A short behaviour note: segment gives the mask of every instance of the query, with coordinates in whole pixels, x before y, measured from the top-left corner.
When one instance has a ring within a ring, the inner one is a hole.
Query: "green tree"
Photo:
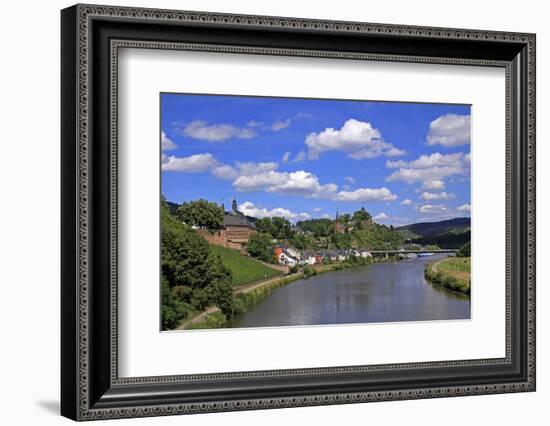
[[[343,214],[338,217],[338,220],[341,224],[345,233],[348,233],[349,231],[350,226],[352,226],[353,225],[351,221],[351,215],[349,214]]]
[[[206,289],[209,304],[217,306],[228,319],[232,314],[234,299],[233,301],[232,275],[231,271],[224,265],[220,256],[218,255],[211,255],[208,260],[209,266],[209,283]]]
[[[217,305],[226,317],[230,317],[232,313],[233,303],[232,275],[230,270],[224,265],[219,255],[212,255],[208,243],[188,226],[175,219],[170,213],[167,203],[163,200],[161,204],[162,223],[161,254],[162,286],[162,323],[164,328],[172,328],[193,310],[203,310],[208,306]]]
[[[197,200],[182,204],[178,209],[178,218],[183,222],[189,226],[196,226],[207,229],[211,231],[220,230],[223,226],[223,219],[224,213],[221,207],[216,204],[203,199]]]
[[[218,306],[226,318],[230,318],[233,313],[234,298],[233,293],[233,288],[231,285],[232,280],[231,271],[225,267],[220,256],[210,256],[210,282],[207,287],[209,303]]]
[[[472,243],[468,242],[462,246],[458,251],[456,255],[458,256],[456,257],[470,257],[471,255],[471,244]]]
[[[282,217],[274,217],[270,220],[272,221],[273,229],[272,236],[278,239],[287,239],[292,237],[292,233],[291,224],[288,220]]]
[[[352,247],[352,241],[351,234],[347,233],[344,234],[336,233],[331,236],[331,242],[335,247],[339,249],[350,248]]]
[[[207,261],[209,254],[209,248],[208,243],[195,232],[187,226],[179,222],[172,216],[171,216],[165,203],[162,204],[161,266],[162,272],[171,287],[183,285],[193,289],[205,287],[208,283],[208,279],[209,265]]]
[[[293,235],[291,224],[288,220],[282,217],[275,217],[271,218],[267,217],[266,218],[258,219],[255,223],[256,229],[259,233],[266,234],[270,234],[272,238],[281,239],[290,239]]]
[[[211,254],[208,260],[210,266],[209,271],[209,281],[212,283],[217,283],[221,282],[226,283],[232,283],[232,274],[230,270],[224,265],[222,259],[220,255],[215,255]]]
[[[291,242],[292,246],[299,250],[311,249],[315,248],[316,244],[316,243],[312,236],[305,234],[294,234],[291,240]]]
[[[352,217],[352,222],[353,220],[354,226],[358,229],[363,229],[365,224],[369,222],[372,218],[370,214],[368,212],[363,206],[360,210],[355,211]]]
[[[297,226],[304,231],[309,232],[316,238],[323,237],[327,237],[334,233],[334,225],[332,220],[324,218],[322,219],[313,219],[306,221],[297,222]]]
[[[251,235],[246,246],[247,251],[251,256],[266,262],[274,262],[274,247],[271,241],[272,237],[270,234],[262,233],[258,233]]]
[[[256,230],[260,233],[264,233],[269,234],[273,236],[275,232],[274,227],[272,221],[270,217],[267,217],[259,219],[255,221]]]
[[[189,306],[174,296],[170,289],[168,282],[164,276],[161,279],[162,290],[161,295],[162,325],[162,329],[164,330],[176,327],[181,319],[186,316],[190,308]]]

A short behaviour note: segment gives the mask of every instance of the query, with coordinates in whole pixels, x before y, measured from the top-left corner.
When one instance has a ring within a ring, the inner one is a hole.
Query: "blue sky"
[[[168,200],[179,203],[200,198],[219,203],[224,202],[227,210],[235,196],[243,213],[258,217],[284,216],[292,221],[324,217],[334,217],[336,213],[350,213],[364,206],[379,223],[398,225],[423,221],[433,221],[470,215],[470,106],[458,105],[230,96],[174,94],[161,94],[161,148],[162,192]]]

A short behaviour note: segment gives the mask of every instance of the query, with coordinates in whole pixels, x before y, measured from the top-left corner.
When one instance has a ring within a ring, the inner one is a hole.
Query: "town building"
[[[240,250],[243,246],[256,231],[256,227],[253,219],[246,216],[238,210],[236,199],[232,199],[231,211],[225,211],[223,203],[221,207],[224,212],[223,219],[223,229],[213,232],[206,230],[198,230],[202,237],[206,239],[211,244]]]
[[[337,260],[339,261],[343,261],[347,260],[349,256],[347,254],[345,250],[339,250],[338,253]]]
[[[316,264],[317,263],[315,253],[308,251],[304,251],[306,252],[302,252],[302,256],[303,264],[306,264],[312,266]]]
[[[290,247],[288,247],[287,246],[286,251],[290,256],[300,260],[301,256],[301,254],[297,249]]]
[[[241,212],[238,209],[236,199],[233,199],[231,211],[227,212],[224,211],[223,225],[227,240],[236,243],[240,243],[240,244],[248,242],[251,235],[256,232],[255,224]]]
[[[298,261],[287,253],[283,251],[281,252],[280,252],[277,258],[278,263],[281,265],[287,265],[291,267],[296,266],[298,262]]]

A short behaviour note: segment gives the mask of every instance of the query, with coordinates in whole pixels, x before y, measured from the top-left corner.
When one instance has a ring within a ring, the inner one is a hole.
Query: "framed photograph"
[[[115,7],[76,5],[61,11],[62,85],[62,370],[61,413],[74,420],[86,420],[499,393],[535,390],[535,34]]]

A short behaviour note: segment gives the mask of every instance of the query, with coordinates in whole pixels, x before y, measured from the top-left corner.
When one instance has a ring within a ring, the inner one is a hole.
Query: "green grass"
[[[426,265],[425,270],[425,277],[433,283],[442,285],[452,290],[468,294],[470,293],[470,289],[471,279],[470,275],[471,265],[471,259],[468,257],[450,257],[435,264]]]
[[[449,257],[443,261],[438,264],[438,270],[441,270],[443,272],[448,272],[452,274],[463,275],[465,274],[456,274],[460,272],[467,274],[468,278],[471,270],[471,257]]]
[[[211,245],[210,248],[213,254],[220,255],[223,263],[227,268],[231,270],[233,277],[233,286],[239,286],[269,278],[282,275],[282,272],[266,266],[263,264],[249,257],[243,255],[236,250],[226,248],[219,246]]]

